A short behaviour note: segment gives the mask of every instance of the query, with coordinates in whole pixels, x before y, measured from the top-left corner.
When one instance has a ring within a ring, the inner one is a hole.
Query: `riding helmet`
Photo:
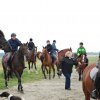
[[[16,36],[16,35],[17,34],[13,33],[12,32],[11,37]]]
[[[80,42],[80,45],[83,45],[83,42]]]

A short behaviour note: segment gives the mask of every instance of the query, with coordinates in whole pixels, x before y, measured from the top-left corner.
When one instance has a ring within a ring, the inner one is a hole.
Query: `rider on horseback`
[[[28,46],[29,50],[34,52],[35,56],[34,54],[35,61],[36,59],[36,48],[37,48],[34,43],[32,38],[30,38],[30,40],[28,44]]]
[[[6,57],[4,59],[8,58],[7,59],[7,69],[10,70],[11,66],[11,61],[13,57],[15,52],[17,51],[19,45],[20,46],[21,45],[21,41],[20,41],[16,38],[16,34],[14,33],[11,34],[11,39],[8,40],[8,42],[10,45],[12,49],[12,52],[6,55]]]
[[[29,51],[30,50],[35,50],[35,47],[36,49],[34,42],[33,44],[33,39],[31,37],[30,40],[28,44]]]
[[[57,52],[59,51],[56,47],[56,40],[53,40],[52,47],[52,54],[54,58],[55,61],[57,58]]]
[[[53,46],[51,45],[49,40],[46,41],[47,45],[45,48],[47,48],[47,50],[50,54],[52,59],[52,63],[54,63],[56,59],[55,52],[54,54]]]
[[[86,50],[83,45],[83,41],[82,43],[81,41],[79,45],[81,46],[77,49],[77,54],[79,58],[83,53],[85,56],[87,56],[86,51]],[[88,58],[86,57],[86,65],[88,65]]]

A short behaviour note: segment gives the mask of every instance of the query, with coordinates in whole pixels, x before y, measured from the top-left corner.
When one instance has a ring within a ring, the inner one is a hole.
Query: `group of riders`
[[[8,67],[6,68],[9,70],[10,70],[11,62],[12,59],[17,50],[18,50],[18,45],[19,47],[22,43],[21,42],[17,37],[16,39],[16,34],[14,33],[11,34],[11,39],[8,40],[9,45],[11,46],[12,52],[5,51],[5,57],[4,61],[6,62]],[[47,40],[46,43],[47,45],[45,47],[51,56],[52,60],[52,64],[53,63],[56,61],[57,57],[57,52],[59,52],[59,51],[56,47],[56,40],[53,40],[53,42],[51,45],[50,40]],[[88,66],[88,60],[86,50],[84,47],[82,42],[79,43],[79,48],[77,50],[77,56],[80,57],[83,53],[86,57],[86,62]],[[35,51],[36,46],[35,45],[31,37],[28,44],[28,48],[31,52],[31,50]],[[69,89],[70,91],[70,87],[69,84],[71,84],[67,82],[69,82],[68,78],[72,75],[71,74],[69,75],[70,74],[65,74],[65,76],[67,76],[66,82],[67,81],[65,88],[65,89]],[[62,62],[65,61],[67,62],[68,59],[63,59]],[[93,95],[97,94],[96,93],[96,92],[97,91],[93,92]],[[67,53],[66,53],[67,55],[69,54]],[[63,62],[62,65],[63,67]],[[66,55],[65,56],[66,58]]]

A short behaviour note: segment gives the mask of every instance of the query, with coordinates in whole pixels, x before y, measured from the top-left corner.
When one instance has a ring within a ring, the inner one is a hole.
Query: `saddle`
[[[90,78],[94,81],[95,81],[97,73],[99,69],[96,67],[94,67],[90,72]]]

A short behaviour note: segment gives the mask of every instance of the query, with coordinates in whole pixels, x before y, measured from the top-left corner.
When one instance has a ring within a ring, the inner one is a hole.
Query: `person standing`
[[[78,62],[72,58],[72,52],[71,51],[67,51],[65,54],[65,57],[63,57],[60,63],[60,65],[62,72],[65,77],[65,90],[71,90],[71,77],[73,65],[78,65]],[[81,64],[80,62],[79,64]]]

